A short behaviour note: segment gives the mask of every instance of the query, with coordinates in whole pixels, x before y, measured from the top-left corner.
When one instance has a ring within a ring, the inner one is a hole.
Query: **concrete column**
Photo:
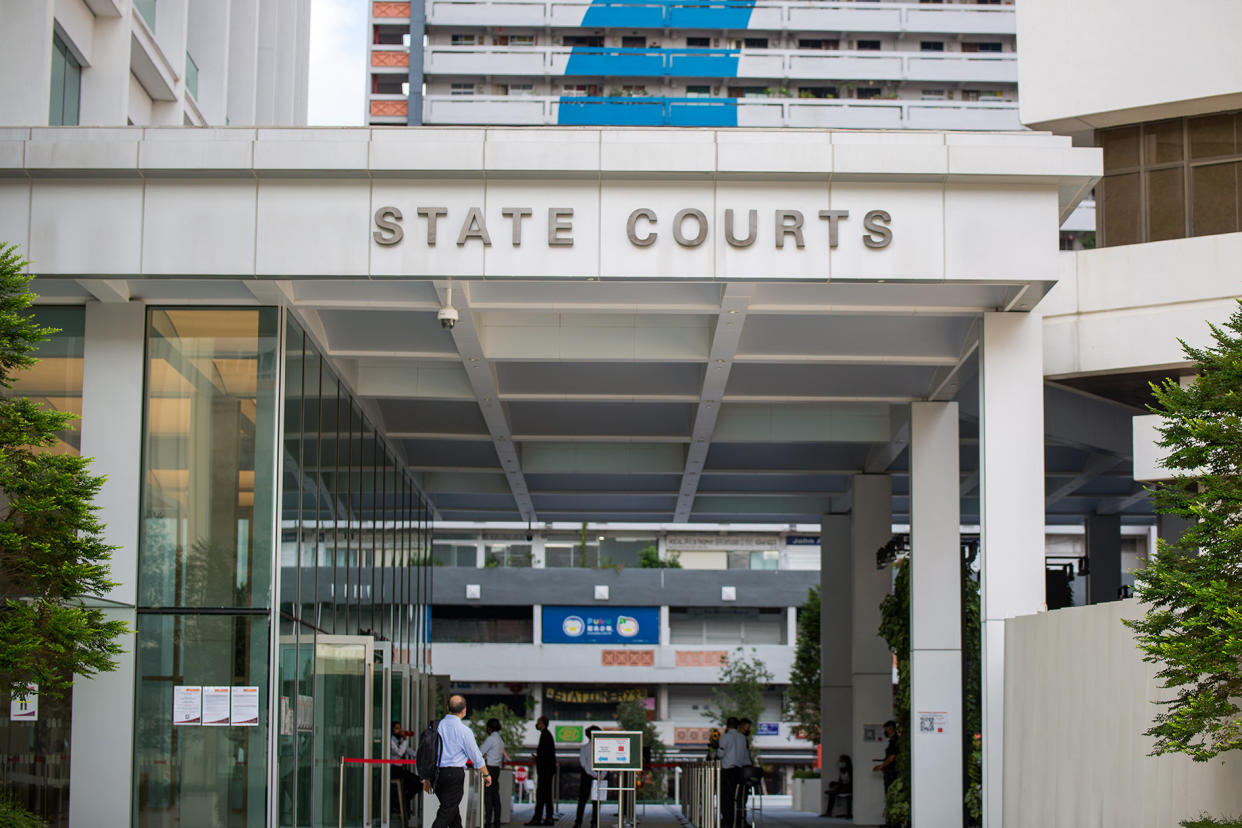
[[[910,486],[911,496],[911,719],[905,724],[911,739],[912,823],[916,828],[962,826],[963,817],[963,747],[960,577],[961,571],[959,492],[959,432],[957,403],[945,402],[917,402],[911,404]]]
[[[660,646],[665,647],[669,646],[671,642],[671,625],[668,605],[662,605],[659,609],[659,640]]]
[[[821,613],[820,624],[821,664],[821,749],[825,763],[834,762],[838,754],[851,754],[853,750],[851,734],[853,719],[852,632],[852,574],[853,566],[850,535],[850,515],[829,515],[821,518],[821,559],[820,582]]]
[[[81,455],[95,458],[91,471],[108,477],[95,501],[108,543],[119,546],[112,556],[111,576],[119,584],[104,597],[118,606],[106,612],[110,620],[120,619],[134,626],[138,570],[138,547],[141,476],[145,312],[140,303],[112,304],[90,303],[86,307],[81,439]],[[71,739],[70,821],[75,826],[130,826],[133,758],[135,660],[131,635],[121,641],[126,651],[118,658],[118,670],[91,678],[75,677]]]
[[[892,570],[878,570],[875,564],[876,551],[890,539],[892,534],[891,479],[886,475],[856,475],[853,479],[851,526],[853,603],[852,610],[852,713],[851,756],[854,768],[853,809],[855,824],[878,825],[883,823],[884,790],[881,776],[870,771],[872,760],[883,755],[884,744],[864,741],[864,724],[881,724],[892,717],[892,652],[878,632],[880,621],[880,603],[890,591]],[[837,757],[824,754],[825,779],[832,779]]]
[[[1101,515],[1089,515],[1086,522],[1086,549],[1089,563],[1088,604],[1094,604],[1118,600],[1121,583],[1121,523],[1119,514]]]
[[[0,99],[6,103],[0,110],[0,125],[8,126],[48,125],[50,104],[50,81],[53,41],[54,3],[9,2],[3,6],[4,25],[0,25]]]
[[[1041,316],[1033,313],[984,313],[979,353],[980,395],[981,589],[982,633],[983,802],[985,827],[996,828],[1002,824],[1004,733],[1004,619],[1039,612],[1046,608],[1044,589],[1044,444]]]
[[[421,125],[423,116],[424,48],[423,44],[426,27],[426,15],[425,0],[412,0],[410,4],[410,35],[409,58],[407,124],[411,126]],[[368,121],[364,115],[364,123]]]

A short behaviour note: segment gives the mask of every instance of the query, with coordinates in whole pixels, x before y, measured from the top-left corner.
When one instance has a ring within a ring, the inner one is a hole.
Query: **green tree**
[[[647,719],[647,710],[642,701],[632,700],[622,702],[617,705],[615,718],[621,730],[643,732],[644,760],[658,763],[663,761],[668,747],[663,743],[653,722]],[[642,776],[639,798],[646,800],[662,799],[666,772],[664,768],[649,768]]]
[[[886,793],[884,814],[887,824],[899,828],[911,825],[910,786],[910,741],[906,726],[910,720],[910,591],[909,558],[897,560],[893,591],[881,601],[881,623],[879,632],[896,656],[898,675],[898,685],[894,700],[894,720],[898,725],[898,740],[897,777]]]
[[[817,587],[811,587],[806,598],[799,611],[793,664],[790,675],[790,683],[786,693],[785,720],[796,724],[805,738],[818,746],[821,738],[821,712],[820,701],[821,679],[820,611],[820,594]]]
[[[102,610],[81,605],[83,597],[104,594],[115,585],[109,578],[108,562],[115,547],[106,545],[93,501],[104,479],[89,473],[89,458],[51,452],[57,433],[69,427],[72,414],[50,410],[24,397],[0,397],[0,582],[4,599],[0,611],[0,677],[11,694],[21,694],[28,683],[38,683],[40,692],[59,697],[67,691],[75,674],[88,676],[115,669],[114,657],[122,651],[117,639],[128,631],[123,622],[107,620]],[[55,330],[39,328],[29,313],[35,296],[28,288],[32,277],[22,272],[26,264],[13,245],[0,244],[0,388],[11,390],[15,373],[36,363],[33,351]]]
[[[498,703],[472,712],[472,716],[469,724],[478,744],[482,744],[487,735],[486,724],[489,719],[496,718],[501,726],[500,734],[506,750],[512,755],[522,747],[525,737],[525,720],[517,714],[508,706],[502,703]]]
[[[759,722],[763,709],[763,693],[775,678],[752,647],[749,658],[740,646],[727,659],[719,673],[717,686],[713,688],[709,705],[702,715],[722,727],[729,717],[748,718],[753,722]]]
[[[666,560],[661,560],[658,553],[656,546],[652,545],[644,548],[639,551],[639,564],[640,568],[682,568],[679,558],[679,554],[675,552],[670,554]]]
[[[1181,753],[1201,762],[1242,747],[1242,600],[1242,412],[1242,303],[1222,328],[1209,324],[1213,345],[1200,349],[1181,343],[1185,355],[1196,364],[1197,377],[1185,388],[1173,379],[1152,387],[1156,399],[1150,410],[1162,416],[1159,445],[1168,451],[1165,465],[1175,476],[1153,489],[1156,512],[1186,518],[1190,524],[1178,541],[1159,540],[1156,553],[1136,577],[1136,596],[1148,607],[1143,618],[1125,622],[1134,632],[1145,661],[1159,665],[1157,676],[1172,696],[1158,703],[1162,708],[1145,734],[1155,739],[1152,754]],[[1214,824],[1205,817],[1192,825]]]

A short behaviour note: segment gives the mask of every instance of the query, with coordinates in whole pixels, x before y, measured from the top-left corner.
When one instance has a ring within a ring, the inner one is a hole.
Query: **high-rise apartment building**
[[[308,83],[310,0],[0,0],[0,126],[301,125],[306,123]]]
[[[621,0],[505,0],[423,0],[371,3],[367,120],[372,124],[629,125],[1018,130],[1014,3],[1007,2],[796,2],[792,0],[708,0],[686,3]]]

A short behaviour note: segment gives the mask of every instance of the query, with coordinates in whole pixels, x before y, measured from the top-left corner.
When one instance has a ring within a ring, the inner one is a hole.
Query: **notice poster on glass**
[[[226,726],[230,724],[230,706],[231,688],[227,686],[203,686],[202,691],[202,725],[207,726]]]
[[[38,721],[38,684],[32,683],[26,685],[24,693],[12,696],[10,706],[10,721],[26,721],[33,722]]]
[[[255,686],[233,686],[231,690],[231,724],[235,726],[257,726],[259,719],[259,688]]]
[[[202,686],[174,686],[173,691],[173,725],[198,725],[202,723]]]

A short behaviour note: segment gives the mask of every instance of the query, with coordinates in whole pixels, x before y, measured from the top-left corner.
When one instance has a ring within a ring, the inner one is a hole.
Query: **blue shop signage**
[[[550,644],[659,644],[659,609],[652,607],[597,607],[543,606],[542,611],[542,642]]]

